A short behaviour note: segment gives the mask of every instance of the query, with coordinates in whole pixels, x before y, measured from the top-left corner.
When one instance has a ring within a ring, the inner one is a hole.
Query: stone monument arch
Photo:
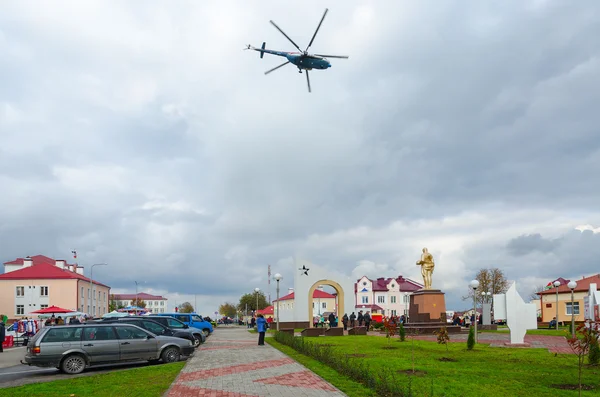
[[[313,327],[313,312],[312,308],[313,294],[316,288],[320,285],[328,285],[334,288],[337,293],[337,314],[340,320],[338,326],[341,324],[341,317],[346,313],[350,314],[355,309],[354,282],[350,277],[303,259],[295,258],[292,267],[294,278],[293,297],[288,297],[286,301],[280,301],[280,320],[282,328],[309,328]]]

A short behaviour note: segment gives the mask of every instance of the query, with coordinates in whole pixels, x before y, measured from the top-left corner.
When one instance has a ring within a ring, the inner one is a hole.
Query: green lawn
[[[526,335],[539,335],[560,336],[564,336],[569,334],[569,327],[559,327],[559,330],[553,329],[543,329],[527,330]],[[486,333],[501,333],[506,334],[510,331],[508,327],[499,327],[497,331],[489,330],[484,330],[479,332]]]
[[[83,396],[106,397],[118,397],[122,396],[133,397],[158,397],[164,394],[184,366],[186,362],[155,365],[141,368],[127,369],[114,372],[101,374],[27,385],[17,387],[0,389],[0,397],[30,397],[35,396],[54,397],[79,397]]]
[[[402,378],[412,377],[413,390],[418,395],[428,395],[433,385],[434,396],[545,396],[549,395],[578,396],[578,391],[564,390],[551,387],[552,384],[577,384],[577,358],[573,355],[549,353],[546,349],[493,348],[486,345],[477,345],[473,351],[468,351],[465,343],[449,343],[447,352],[445,346],[431,341],[411,341],[408,337],[406,342],[402,342],[396,337],[388,344],[388,339],[378,336],[346,336],[342,337],[322,337],[310,338],[310,342],[329,344],[333,350],[342,354],[356,355],[355,360],[365,360],[373,371],[385,368],[393,369]],[[583,373],[583,383],[595,387],[594,391],[584,391],[582,395],[599,395],[600,387],[600,367],[585,367]],[[411,354],[414,347],[414,368],[422,373],[417,375],[407,374],[412,368]],[[329,381],[334,382],[326,375],[320,375]],[[439,361],[444,358],[457,361]]]

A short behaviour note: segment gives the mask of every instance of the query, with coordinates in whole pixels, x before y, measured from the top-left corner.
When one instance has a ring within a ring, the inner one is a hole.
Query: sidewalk
[[[321,396],[344,396],[346,395],[306,368],[269,345],[257,346],[258,335],[249,333],[246,328],[231,327],[218,327],[188,362],[166,393],[165,397],[208,396],[212,397],[277,396],[281,397],[294,396],[316,397]]]

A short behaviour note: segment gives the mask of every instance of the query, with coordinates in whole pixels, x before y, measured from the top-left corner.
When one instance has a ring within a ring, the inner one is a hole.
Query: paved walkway
[[[568,344],[566,338],[562,336],[540,335],[525,335],[524,342],[530,344],[531,348],[546,348],[550,353],[574,354]],[[504,333],[484,333],[478,333],[478,342],[480,343],[489,344],[494,347],[506,347],[505,343],[510,342],[510,337],[508,332]],[[468,337],[468,333],[463,332],[459,334],[450,334],[450,342],[456,342],[465,343]],[[417,339],[424,340],[437,340],[437,336],[420,335],[415,338]]]
[[[258,335],[249,333],[246,328],[228,327],[218,327],[188,362],[166,393],[165,397],[209,396],[214,397],[277,396],[282,397],[292,396],[315,397],[344,396],[346,395],[303,366],[267,344],[261,347],[257,345]]]

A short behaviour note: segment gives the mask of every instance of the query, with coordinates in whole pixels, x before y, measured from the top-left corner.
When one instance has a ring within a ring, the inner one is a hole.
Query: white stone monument
[[[315,290],[319,285],[329,285],[335,289],[337,297],[337,303],[336,314],[339,318],[338,327],[343,326],[341,319],[345,312],[349,315],[355,307],[354,281],[349,277],[344,275],[317,265],[306,260],[295,258],[293,266],[294,276],[294,299],[292,304],[282,301],[283,307],[280,307],[280,321],[283,326],[292,326],[296,328],[304,327],[308,328],[313,326],[313,319],[312,297]]]
[[[516,282],[513,283],[505,294],[494,294],[493,300],[494,304],[494,312],[495,318],[505,318],[510,331],[510,344],[517,345],[524,345],[524,337],[528,329],[537,329],[537,318],[536,307],[534,303],[525,303],[519,294],[516,289]]]
[[[593,321],[596,321],[600,320],[596,314],[598,310],[597,307],[600,303],[600,291],[597,290],[597,284],[591,282],[589,289],[588,295],[584,297],[584,319],[589,319]]]

